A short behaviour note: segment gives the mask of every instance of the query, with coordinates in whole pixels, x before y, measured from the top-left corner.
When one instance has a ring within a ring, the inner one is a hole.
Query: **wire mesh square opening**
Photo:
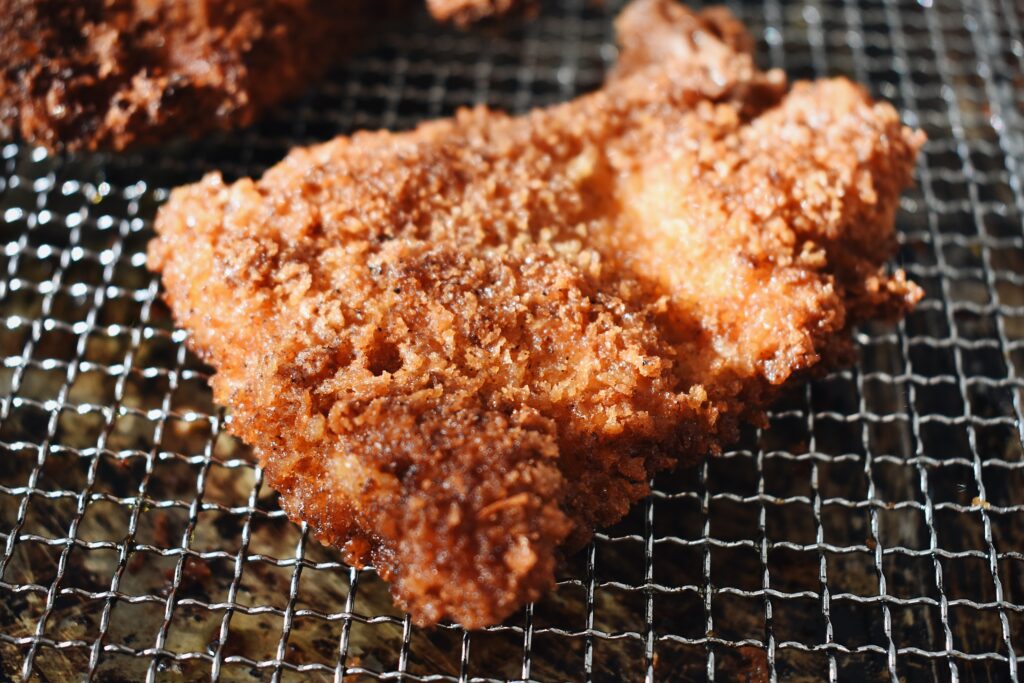
[[[768,430],[751,429],[723,456],[658,478],[651,496],[564,565],[557,590],[496,627],[471,633],[451,625],[419,630],[392,605],[386,584],[370,570],[354,570],[286,519],[245,446],[230,436],[206,385],[211,370],[187,352],[144,262],[153,216],[171,188],[217,168],[234,177],[259,173],[293,147],[363,128],[405,128],[477,101],[518,113],[596,88],[615,55],[611,22],[622,3],[548,2],[538,20],[499,34],[447,31],[422,16],[379,36],[375,44],[306,95],[240,132],[130,154],[57,156],[17,143],[0,148],[0,594],[0,672],[49,680],[535,680],[1018,680],[1024,651],[1024,92],[1024,9],[1012,0],[820,0],[729,3],[757,39],[760,64],[781,67],[794,79],[844,74],[862,83],[930,136],[898,215],[899,261],[927,296],[900,325],[868,324],[857,333],[858,363],[787,395],[770,413]]]

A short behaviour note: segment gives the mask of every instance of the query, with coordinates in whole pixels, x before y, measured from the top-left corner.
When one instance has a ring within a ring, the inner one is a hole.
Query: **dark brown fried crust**
[[[156,143],[181,134],[193,135],[250,124],[265,109],[300,92],[367,32],[368,23],[401,7],[402,0],[77,0],[0,0],[0,137],[15,136],[52,148],[121,150],[131,146]]]
[[[217,174],[175,192],[158,217],[149,264],[163,275],[168,303],[194,346],[218,371],[212,381],[217,400],[233,408],[231,430],[254,446],[290,517],[308,522],[322,541],[345,549],[350,562],[372,562],[391,583],[396,600],[422,625],[450,617],[472,628],[495,623],[552,586],[558,553],[584,543],[596,526],[613,523],[647,492],[651,475],[680,461],[693,461],[733,439],[742,420],[757,420],[779,389],[850,356],[850,326],[868,317],[900,315],[921,295],[901,274],[887,275],[882,264],[894,250],[893,221],[900,190],[909,183],[920,136],[901,126],[895,110],[843,79],[798,84],[787,93],[780,75],[758,72],[743,51],[724,56],[719,43],[618,76],[599,92],[518,118],[477,107],[406,133],[363,133],[294,152],[260,179],[226,185]],[[668,0],[637,0],[619,23],[627,61],[634,30],[660,31],[659,17],[679,15]]]

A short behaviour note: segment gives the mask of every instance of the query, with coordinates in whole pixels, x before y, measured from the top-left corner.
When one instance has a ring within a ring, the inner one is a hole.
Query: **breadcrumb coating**
[[[341,4],[328,0],[74,0],[0,0],[0,136],[8,138],[16,133],[23,139],[52,148],[79,149],[122,148],[155,143],[184,132],[192,135],[249,124],[268,107],[300,92],[367,32],[371,22],[399,6],[398,0],[351,0]]]
[[[552,587],[558,558],[585,543],[595,527],[613,523],[649,491],[648,482],[658,470],[699,459],[735,438],[742,421],[762,421],[764,408],[782,388],[851,358],[850,327],[867,318],[900,316],[920,297],[920,289],[883,266],[894,250],[893,223],[900,190],[908,184],[922,135],[903,127],[891,105],[872,102],[861,88],[841,78],[787,86],[781,74],[756,70],[737,33],[708,31],[709,15],[697,16],[668,0],[635,0],[619,20],[622,68],[601,91],[517,118],[479,107],[404,133],[364,132],[293,152],[261,178],[227,184],[216,174],[176,191],[159,213],[148,264],[163,275],[167,300],[193,346],[215,368],[214,397],[232,409],[231,430],[253,446],[290,517],[307,522],[322,542],[343,548],[350,563],[373,563],[418,625],[451,618],[472,629],[495,623]],[[639,47],[637,35],[657,35],[660,46]],[[666,50],[672,29],[682,45]],[[714,22],[736,22],[715,9]]]
[[[20,138],[54,149],[122,149],[157,143],[181,134],[197,135],[248,125],[271,106],[300,93],[386,19],[405,12],[409,0],[77,0],[0,0],[0,139]],[[429,0],[430,8],[437,18],[464,26],[481,19],[506,15],[530,5],[524,0]]]

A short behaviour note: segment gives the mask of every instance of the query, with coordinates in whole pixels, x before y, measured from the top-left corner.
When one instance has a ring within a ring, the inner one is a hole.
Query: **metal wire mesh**
[[[914,189],[905,195],[899,220],[902,262],[928,298],[899,326],[871,326],[859,332],[860,364],[815,383],[775,407],[768,431],[751,431],[724,456],[658,480],[652,496],[568,563],[556,592],[499,627],[471,634],[450,625],[422,631],[391,606],[385,586],[373,572],[353,570],[286,520],[244,447],[224,433],[224,413],[211,403],[205,367],[188,353],[158,298],[159,282],[143,268],[151,218],[169,188],[217,167],[232,175],[258,173],[292,146],[364,127],[405,127],[477,100],[517,112],[595,87],[613,56],[610,21],[618,6],[570,0],[549,6],[538,20],[504,35],[449,33],[422,17],[392,33],[314,92],[247,131],[137,155],[56,157],[11,143],[0,154],[0,391],[0,677],[103,680],[596,680],[783,679],[1018,680],[1024,652],[1024,311],[1024,8],[1013,0],[811,0],[797,5],[774,0],[734,6],[758,38],[763,63],[783,67],[794,78],[846,73],[897,104],[906,120],[929,133]]]

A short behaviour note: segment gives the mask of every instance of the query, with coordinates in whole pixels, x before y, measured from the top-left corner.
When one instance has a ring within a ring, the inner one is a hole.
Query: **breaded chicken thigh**
[[[893,223],[900,190],[909,183],[921,136],[902,126],[895,110],[843,78],[798,84],[788,90],[781,73],[758,71],[744,47],[750,38],[707,28],[736,21],[720,13],[698,16],[668,0],[636,0],[619,21],[623,65],[602,91],[516,118],[480,107],[403,133],[364,132],[293,152],[261,178],[227,184],[216,174],[175,191],[158,216],[148,264],[163,275],[167,301],[194,348],[215,368],[213,392],[232,412],[231,430],[253,446],[286,511],[357,564],[372,563],[391,584],[396,601],[421,625],[452,618],[472,628],[496,623],[552,587],[556,562],[645,496],[655,472],[703,457],[736,438],[740,423],[759,420],[780,389],[851,358],[851,327],[867,318],[900,316],[921,296],[918,288],[883,266],[894,250]],[[659,46],[637,40],[637,32],[658,36]]]

